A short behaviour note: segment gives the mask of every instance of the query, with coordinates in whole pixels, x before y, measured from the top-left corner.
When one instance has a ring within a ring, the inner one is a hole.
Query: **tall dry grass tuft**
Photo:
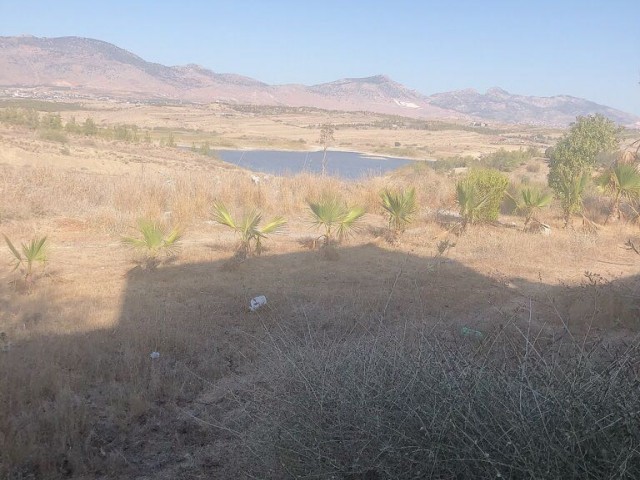
[[[415,185],[420,204],[424,208],[437,208],[445,204],[450,195],[446,179],[428,170],[408,175],[400,174],[389,177],[371,177],[355,182],[303,173],[289,177],[260,176],[257,184],[248,173],[236,170],[213,172],[188,172],[165,175],[146,173],[119,176],[93,174],[38,167],[9,168],[4,166],[0,171],[1,196],[3,205],[0,220],[4,221],[63,216],[83,217],[94,229],[113,234],[122,234],[140,218],[164,219],[175,225],[187,227],[193,223],[209,219],[211,206],[214,201],[221,201],[234,210],[257,208],[269,215],[301,215],[306,209],[306,201],[328,194],[340,194],[347,202],[364,206],[376,214],[379,209],[379,192],[385,188]]]
[[[265,478],[407,478],[638,478],[640,474],[640,400],[635,387],[640,378],[637,367],[640,357],[638,338],[616,349],[594,336],[568,341],[524,327],[498,331],[480,341],[469,337],[455,338],[432,332],[404,330],[397,334],[372,334],[335,341],[320,337],[272,337],[271,358],[264,363],[262,387],[253,392],[246,422],[252,426],[248,436],[240,436],[246,449],[257,456],[252,474]]]

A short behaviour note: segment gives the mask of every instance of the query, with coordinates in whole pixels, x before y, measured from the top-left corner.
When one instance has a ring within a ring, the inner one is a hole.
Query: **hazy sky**
[[[218,72],[240,73],[269,83],[294,83],[315,84],[347,77],[360,77],[383,73],[424,94],[467,88],[483,90],[497,85],[513,93],[543,96],[569,93],[640,115],[640,0],[508,0],[430,1],[326,0],[134,1],[108,0],[56,1],[0,0],[0,35],[83,36],[109,41],[150,61],[171,65],[197,63]]]

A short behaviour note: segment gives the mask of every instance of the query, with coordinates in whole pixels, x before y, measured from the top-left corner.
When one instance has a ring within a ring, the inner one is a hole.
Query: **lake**
[[[321,173],[323,152],[286,151],[272,150],[216,150],[215,154],[222,160],[251,170],[280,176],[297,174],[302,172]],[[378,175],[395,170],[414,161],[408,159],[379,156],[373,156],[356,152],[336,151],[327,151],[327,174],[345,179],[356,180],[367,176]]]

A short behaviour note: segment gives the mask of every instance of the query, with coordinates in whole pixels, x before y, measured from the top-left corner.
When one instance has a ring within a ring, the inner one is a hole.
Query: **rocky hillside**
[[[469,115],[474,118],[488,119],[499,122],[557,125],[566,125],[575,120],[576,116],[581,115],[599,113],[623,125],[635,124],[640,119],[636,116],[580,98],[564,95],[549,97],[524,96],[512,94],[500,88],[494,87],[483,94],[471,89],[436,94],[428,97],[431,104],[447,110],[452,110]]]
[[[269,85],[254,79],[234,74],[220,74],[194,64],[172,67],[146,61],[132,53],[104,41],[77,37],[45,38],[23,37],[0,37],[0,87],[6,95],[41,95],[53,92],[63,96],[103,96],[142,100],[157,99],[209,102],[217,101],[271,105],[306,106],[334,110],[359,110],[423,118],[474,120],[493,122],[565,125],[574,120],[577,115],[600,113],[624,125],[640,122],[639,117],[582,99],[568,96],[533,97],[510,94],[496,87],[482,94],[474,90],[464,90],[427,96],[406,87],[383,75],[361,78],[349,78],[312,86],[298,85]]]

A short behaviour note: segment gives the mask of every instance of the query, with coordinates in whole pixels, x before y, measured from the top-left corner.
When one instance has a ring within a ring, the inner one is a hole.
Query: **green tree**
[[[613,150],[618,146],[617,134],[619,130],[615,123],[600,114],[583,117],[578,117],[576,122],[572,125],[568,133],[564,135],[550,152],[548,183],[561,201],[566,226],[570,224],[571,216],[581,210],[582,202],[582,194],[599,155]]]

